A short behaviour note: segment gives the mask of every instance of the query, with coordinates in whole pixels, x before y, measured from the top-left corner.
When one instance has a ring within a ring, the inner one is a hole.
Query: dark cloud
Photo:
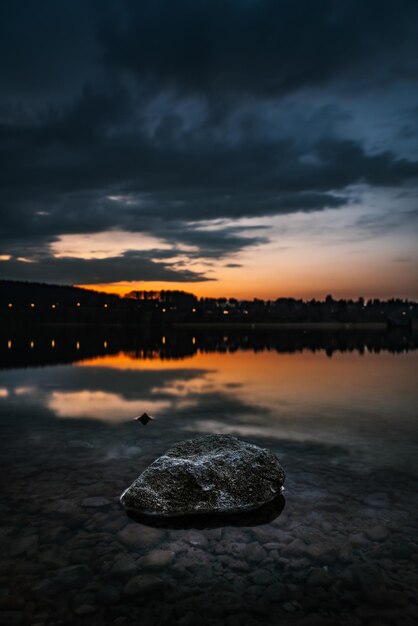
[[[149,258],[150,253],[129,251],[122,255],[103,259],[84,259],[69,257],[61,257],[57,258],[50,256],[42,257],[33,262],[20,261],[16,259],[1,262],[3,270],[7,273],[7,277],[13,280],[43,281],[47,276],[49,282],[64,284],[95,284],[125,281],[148,281],[153,280],[175,282],[173,281],[196,282],[211,280],[209,278],[188,269],[177,269],[169,263],[155,262]]]
[[[131,1],[124,2],[117,25],[113,22],[102,25],[99,35],[108,65],[129,69],[141,82],[145,81],[157,88],[163,82],[169,86],[194,92],[213,93],[236,91],[260,95],[275,95],[314,85],[322,85],[332,79],[350,78],[354,74],[370,81],[389,80],[400,75],[410,76],[418,69],[413,37],[418,37],[418,8],[415,0],[404,0],[401,6],[387,0],[339,0],[323,0],[319,3],[308,0],[245,0],[212,0],[203,2],[160,0],[142,3]]]
[[[404,82],[412,87],[417,76],[418,2],[404,0],[400,6],[387,1],[329,0],[322,2],[278,0],[144,1],[75,0],[41,4],[28,0],[2,4],[0,19],[0,51],[3,61],[0,70],[0,253],[33,258],[37,263],[7,262],[8,278],[44,279],[61,281],[94,282],[117,280],[202,280],[202,276],[178,264],[170,265],[165,251],[132,253],[106,260],[54,259],[48,247],[62,235],[91,233],[116,229],[156,235],[176,249],[187,244],[189,260],[226,258],[250,246],[263,245],[269,233],[224,225],[221,221],[346,207],[352,186],[400,187],[418,176],[417,154],[401,155],[395,147],[368,149],[364,142],[344,131],[351,120],[343,101],[363,92]],[[414,135],[414,119],[409,116],[406,123],[400,120],[394,132],[400,139]],[[303,93],[303,115],[296,111],[289,97]],[[204,229],[201,222],[221,220],[215,230]],[[401,103],[399,109],[415,111],[416,102]],[[320,89],[320,99],[310,96],[312,89]],[[338,92],[339,105],[329,103]]]

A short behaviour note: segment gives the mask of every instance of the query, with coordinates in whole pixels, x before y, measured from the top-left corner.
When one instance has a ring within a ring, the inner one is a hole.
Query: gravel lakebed
[[[215,528],[155,528],[131,520],[119,504],[119,496],[134,478],[170,444],[181,439],[176,429],[167,429],[163,439],[151,433],[134,445],[130,429],[120,430],[115,449],[115,430],[81,427],[75,440],[73,427],[64,425],[31,433],[30,428],[19,430],[11,423],[3,428],[2,483],[3,498],[1,504],[0,623],[6,625],[38,626],[76,624],[170,624],[280,625],[413,626],[418,622],[417,497],[414,477],[406,472],[396,474],[389,468],[371,468],[353,461],[346,450],[331,446],[286,440],[273,442],[270,447],[286,469],[285,509],[274,521],[257,526],[226,526]],[[268,442],[261,440],[254,443],[268,446]]]

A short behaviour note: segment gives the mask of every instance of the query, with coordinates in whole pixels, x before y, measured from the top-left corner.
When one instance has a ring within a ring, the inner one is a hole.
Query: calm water
[[[257,332],[223,330],[139,333],[115,331],[60,330],[0,335],[1,516],[0,624],[199,624],[255,625],[260,624],[358,625],[417,624],[417,494],[418,454],[417,393],[418,337],[413,333],[297,331]],[[284,511],[270,523],[203,528],[151,528],[130,520],[117,504],[120,493],[157,457],[176,441],[211,432],[234,434],[275,451],[287,473]],[[130,418],[145,411],[157,418],[145,427]]]

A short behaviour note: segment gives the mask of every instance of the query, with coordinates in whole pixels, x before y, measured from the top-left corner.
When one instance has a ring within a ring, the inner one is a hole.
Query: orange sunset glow
[[[369,210],[361,205],[354,208],[325,211],[312,215],[279,216],[273,219],[239,220],[240,227],[245,228],[246,237],[250,236],[251,228],[261,228],[261,232],[266,232],[265,240],[235,253],[228,258],[191,258],[192,251],[186,247],[181,249],[170,247],[162,240],[158,242],[140,234],[116,232],[99,234],[85,238],[63,237],[54,246],[54,253],[59,256],[70,254],[86,260],[105,255],[110,258],[134,248],[148,250],[158,258],[158,250],[153,249],[156,245],[170,255],[164,263],[177,271],[185,265],[203,277],[191,281],[161,280],[78,283],[82,287],[123,295],[134,290],[186,290],[200,297],[234,297],[240,299],[290,297],[306,299],[323,298],[330,292],[337,298],[380,298],[401,297],[413,299],[418,298],[418,256],[414,231],[407,229],[381,232],[371,238],[367,228],[359,226],[364,211]],[[209,227],[211,233],[221,233],[217,224]]]

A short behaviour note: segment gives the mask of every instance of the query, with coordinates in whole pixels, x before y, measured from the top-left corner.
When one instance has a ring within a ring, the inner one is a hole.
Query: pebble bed
[[[115,428],[62,421],[52,428],[47,424],[33,432],[29,423],[8,419],[2,429],[2,490],[0,542],[0,623],[9,626],[136,624],[190,626],[224,624],[228,626],[285,625],[328,626],[415,626],[418,622],[417,590],[418,586],[417,516],[418,502],[415,476],[351,463],[347,451],[337,446],[274,440],[270,447],[286,468],[286,507],[272,523],[252,527],[228,526],[206,529],[174,529],[149,527],[131,520],[118,503],[119,494],[150,462],[181,437],[173,426],[163,425],[144,431],[138,447],[134,447],[132,425]],[[105,454],[118,440],[120,455]],[[266,439],[253,442],[266,446]]]

